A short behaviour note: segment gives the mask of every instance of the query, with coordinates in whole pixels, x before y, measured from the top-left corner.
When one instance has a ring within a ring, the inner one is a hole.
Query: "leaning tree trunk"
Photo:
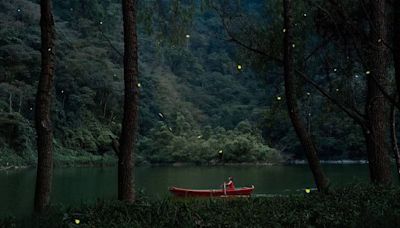
[[[133,166],[132,155],[136,138],[138,117],[138,100],[139,96],[138,91],[138,61],[137,46],[136,23],[136,12],[137,0],[122,0],[123,15],[124,35],[124,81],[125,85],[124,106],[124,113],[122,125],[122,130],[120,138],[120,148],[118,156],[118,199],[129,203],[133,202],[135,197],[133,183]]]
[[[385,114],[387,107],[384,96],[379,88],[378,83],[383,86],[386,86],[387,63],[387,49],[384,43],[387,39],[387,34],[385,8],[385,0],[371,0],[371,23],[369,47],[367,53],[368,72],[367,77],[367,101],[366,105],[367,125],[368,125],[364,132],[367,142],[367,149],[371,182],[378,184],[382,184],[386,185],[391,183],[391,177],[390,160],[386,144],[386,134],[387,127],[386,123],[387,117]]]
[[[319,191],[325,191],[328,187],[328,180],[325,175],[322,168],[317,155],[317,151],[309,133],[307,131],[300,115],[296,97],[294,59],[293,48],[294,50],[293,33],[293,25],[292,4],[292,0],[283,0],[284,14],[284,26],[285,30],[284,37],[284,72],[285,92],[289,114],[291,121],[298,137],[305,151],[309,166],[313,174],[315,183]]]
[[[53,165],[52,150],[53,150],[52,145],[53,136],[51,120],[51,106],[54,70],[54,25],[51,0],[41,0],[40,4],[41,10],[41,17],[40,21],[41,31],[41,73],[36,98],[35,126],[37,134],[37,140],[38,158],[36,182],[34,205],[35,212],[42,212],[47,206],[49,204],[52,180]]]

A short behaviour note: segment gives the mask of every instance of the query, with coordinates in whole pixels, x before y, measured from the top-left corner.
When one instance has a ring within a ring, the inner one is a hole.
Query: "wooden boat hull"
[[[250,187],[237,188],[233,190],[216,189],[204,190],[184,189],[185,188],[170,187],[169,190],[173,195],[180,197],[213,197],[234,196],[250,196],[253,190],[254,190],[254,186]]]

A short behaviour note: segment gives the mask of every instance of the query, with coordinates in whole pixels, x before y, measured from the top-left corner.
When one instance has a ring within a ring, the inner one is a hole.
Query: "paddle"
[[[223,185],[224,191],[224,195],[226,195],[226,185],[225,181]]]

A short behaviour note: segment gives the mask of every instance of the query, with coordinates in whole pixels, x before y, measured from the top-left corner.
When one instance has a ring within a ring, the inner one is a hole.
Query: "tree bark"
[[[40,4],[41,10],[41,17],[40,21],[41,31],[41,73],[36,98],[35,126],[37,134],[37,138],[38,160],[36,182],[34,205],[35,212],[41,212],[49,205],[52,180],[53,165],[52,150],[53,150],[52,145],[53,136],[51,120],[51,106],[54,71],[54,22],[52,12],[52,7],[51,0],[41,0]]]
[[[400,1],[396,0],[393,3],[393,9],[394,17],[393,30],[394,34],[393,39],[394,37],[393,44],[393,50],[394,62],[395,74],[397,89],[398,94],[400,94]]]
[[[393,2],[393,14],[394,12],[393,30],[394,34],[393,39],[393,54],[395,73],[395,77],[397,88],[397,94],[400,94],[400,25],[400,0],[399,2],[398,0]],[[392,105],[392,109],[393,109],[391,113],[392,117],[392,144],[395,155],[397,170],[400,179],[400,155],[397,142],[396,129],[395,110],[393,106]],[[395,101],[399,102],[399,98]]]
[[[296,98],[294,58],[293,48],[293,25],[292,0],[283,0],[284,16],[284,27],[285,31],[284,36],[284,79],[286,100],[291,121],[296,133],[305,151],[309,166],[313,174],[315,183],[319,191],[326,191],[328,188],[328,180],[325,175],[322,168],[317,155],[317,151],[309,133],[308,133],[300,116],[299,110]]]
[[[391,127],[391,137],[392,149],[394,154],[396,165],[398,176],[399,180],[400,178],[400,152],[398,146],[397,138],[396,121],[396,112],[395,105],[392,104],[391,107],[390,117]]]
[[[122,130],[120,138],[120,148],[118,158],[118,199],[125,202],[132,203],[135,199],[133,179],[133,163],[132,158],[138,125],[138,101],[139,97],[138,84],[138,62],[137,45],[136,22],[136,12],[137,0],[122,0],[123,15],[124,37],[124,82],[125,86],[124,105],[124,113],[122,125]]]
[[[386,5],[385,0],[371,0],[371,25],[369,37],[369,47],[367,53],[367,62],[369,69],[366,69],[370,75],[367,74],[367,100],[366,105],[367,127],[364,131],[367,143],[367,149],[369,164],[370,176],[372,183],[385,185],[391,183],[391,177],[390,160],[386,145],[386,136],[387,124],[386,126],[387,115],[384,114],[387,107],[384,96],[379,87],[380,85],[385,87],[386,83],[387,65],[387,49],[384,43],[387,37],[386,19],[385,18]]]

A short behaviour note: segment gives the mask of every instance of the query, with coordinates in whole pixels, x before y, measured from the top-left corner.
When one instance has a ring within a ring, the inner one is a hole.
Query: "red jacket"
[[[226,185],[227,189],[230,190],[234,190],[235,188],[234,184],[232,180],[230,180]]]

